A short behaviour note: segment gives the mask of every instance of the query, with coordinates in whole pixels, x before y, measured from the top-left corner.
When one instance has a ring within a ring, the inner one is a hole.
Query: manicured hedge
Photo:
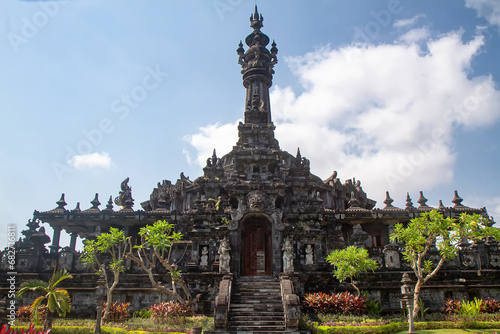
[[[53,326],[51,334],[94,334],[94,328],[82,326]],[[138,331],[136,330],[132,331],[128,331],[124,329],[115,327],[108,327],[105,326],[101,327],[101,334],[163,334],[167,332],[154,332]],[[13,326],[12,328],[15,332],[22,330],[28,330],[28,326]],[[167,334],[185,334],[187,333],[171,332]],[[37,327],[37,330],[41,331],[42,329],[41,327]]]
[[[368,326],[319,326],[317,334],[361,334],[365,333],[376,334],[380,333],[389,334],[396,333],[403,330],[407,328],[407,323],[395,322],[384,325]]]
[[[404,322],[394,322],[385,325],[369,326],[318,326],[317,334],[363,334],[367,333],[372,334],[391,334],[408,329],[408,323]],[[440,321],[434,322],[419,322],[415,323],[416,330],[445,329],[496,329],[500,328],[500,322],[467,321],[454,322]]]

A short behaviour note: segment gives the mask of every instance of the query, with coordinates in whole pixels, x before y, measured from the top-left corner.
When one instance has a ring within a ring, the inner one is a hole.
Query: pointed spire
[[[297,148],[296,159],[299,161],[301,161],[302,157],[301,156],[300,148]]]
[[[419,202],[419,209],[422,208],[427,208],[430,207],[426,205],[426,203],[428,200],[424,197],[423,192],[424,191],[420,191],[420,196],[417,202],[418,204]]]
[[[406,208],[404,208],[408,211],[410,211],[414,209],[416,208],[414,207],[411,199],[408,192],[407,191],[406,204]]]
[[[438,209],[441,210],[445,210],[446,208],[443,204],[442,200],[439,200],[439,204]]]
[[[218,160],[216,153],[216,149],[214,147],[213,151],[212,160],[212,164],[215,165],[216,165],[216,164]]]
[[[454,202],[454,208],[461,208],[466,207],[461,204],[463,200],[458,194],[458,192],[456,189],[454,192],[454,197],[452,201],[453,204]]]
[[[65,201],[65,195],[66,194],[62,193],[60,200],[55,203],[59,206],[55,209],[57,210],[58,209],[66,210],[65,209],[64,207],[68,204]]]
[[[384,209],[393,208],[393,205],[392,204],[394,201],[390,196],[388,191],[386,191],[386,198],[383,203],[386,204],[386,205]]]
[[[75,209],[71,210],[74,212],[81,212],[80,203],[81,202],[77,202]]]
[[[251,27],[255,29],[253,30],[261,30],[259,29],[263,27],[263,18],[261,14],[259,15],[257,7],[257,4],[255,4],[255,8],[254,15],[253,13],[250,17]]]
[[[92,204],[92,208],[90,209],[95,209],[99,210],[98,206],[101,204],[98,199],[98,193],[96,193],[94,198],[90,203]]]
[[[113,200],[111,195],[107,203],[106,208],[107,210],[112,211],[113,211]]]

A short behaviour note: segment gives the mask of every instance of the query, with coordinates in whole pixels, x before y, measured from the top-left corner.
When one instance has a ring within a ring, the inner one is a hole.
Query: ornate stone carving
[[[134,199],[132,197],[132,190],[130,186],[128,186],[129,178],[127,177],[121,184],[121,190],[118,197],[116,197],[114,201],[116,205],[121,206],[125,209],[132,209],[133,203],[134,203]]]
[[[306,265],[310,266],[314,265],[314,250],[311,244],[308,244],[306,247],[306,255],[305,257],[306,261]]]
[[[208,248],[207,246],[203,246],[201,253],[200,262],[200,266],[204,267],[208,266]]]
[[[230,251],[231,249],[228,240],[225,238],[221,240],[220,245],[218,250],[219,258],[219,272],[222,273],[230,273],[230,259],[231,261]]]
[[[286,238],[282,246],[283,256],[283,272],[286,273],[293,273],[294,269],[293,260],[293,247],[289,238]]]

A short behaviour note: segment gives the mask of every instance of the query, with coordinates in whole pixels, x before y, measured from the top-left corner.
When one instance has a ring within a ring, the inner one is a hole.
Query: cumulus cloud
[[[205,166],[206,160],[207,158],[212,156],[213,150],[216,149],[218,157],[220,157],[229,152],[236,143],[238,137],[236,128],[240,121],[239,120],[232,124],[223,124],[217,123],[198,128],[199,132],[193,135],[186,136],[182,138],[196,149],[196,157],[194,160],[199,166]],[[192,165],[193,161],[191,154],[188,150],[184,149],[183,152],[187,160],[188,164]]]
[[[478,15],[485,18],[491,25],[495,25],[500,27],[500,2],[497,0],[466,0],[466,6],[473,9],[477,11]]]
[[[273,118],[277,127],[276,136],[282,148],[293,153],[299,146],[303,155],[310,159],[312,172],[325,179],[336,169],[341,179],[353,178],[361,179],[363,187],[370,197],[382,197],[386,190],[390,191],[393,198],[404,198],[407,191],[416,195],[418,190],[430,190],[453,180],[455,153],[452,140],[453,131],[458,127],[478,128],[499,119],[500,92],[496,90],[491,76],[471,76],[471,61],[483,45],[483,36],[478,36],[467,42],[462,41],[461,31],[450,33],[418,43],[409,39],[381,45],[352,45],[336,49],[324,48],[302,56],[285,59],[304,90],[297,94],[291,87],[275,87],[271,95]],[[203,127],[198,134],[191,136],[189,141],[198,151],[197,162],[203,166],[213,147],[230,149],[229,138],[235,138],[236,124],[217,125]]]
[[[414,17],[406,19],[396,20],[393,25],[393,26],[399,28],[414,25],[420,18],[424,18],[425,16],[425,14],[419,14],[415,16]]]
[[[78,155],[71,157],[68,161],[68,165],[78,170],[83,170],[95,168],[101,168],[108,169],[111,165],[111,158],[107,152],[103,152],[101,153],[94,153],[82,155]]]

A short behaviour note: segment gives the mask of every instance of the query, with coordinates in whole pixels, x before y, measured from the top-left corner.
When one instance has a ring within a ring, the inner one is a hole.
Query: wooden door
[[[243,241],[242,258],[242,262],[243,266],[242,271],[242,275],[257,276],[271,275],[270,244],[270,240],[271,240],[269,231],[263,226],[255,225],[257,226],[249,226],[244,232],[242,237]]]

